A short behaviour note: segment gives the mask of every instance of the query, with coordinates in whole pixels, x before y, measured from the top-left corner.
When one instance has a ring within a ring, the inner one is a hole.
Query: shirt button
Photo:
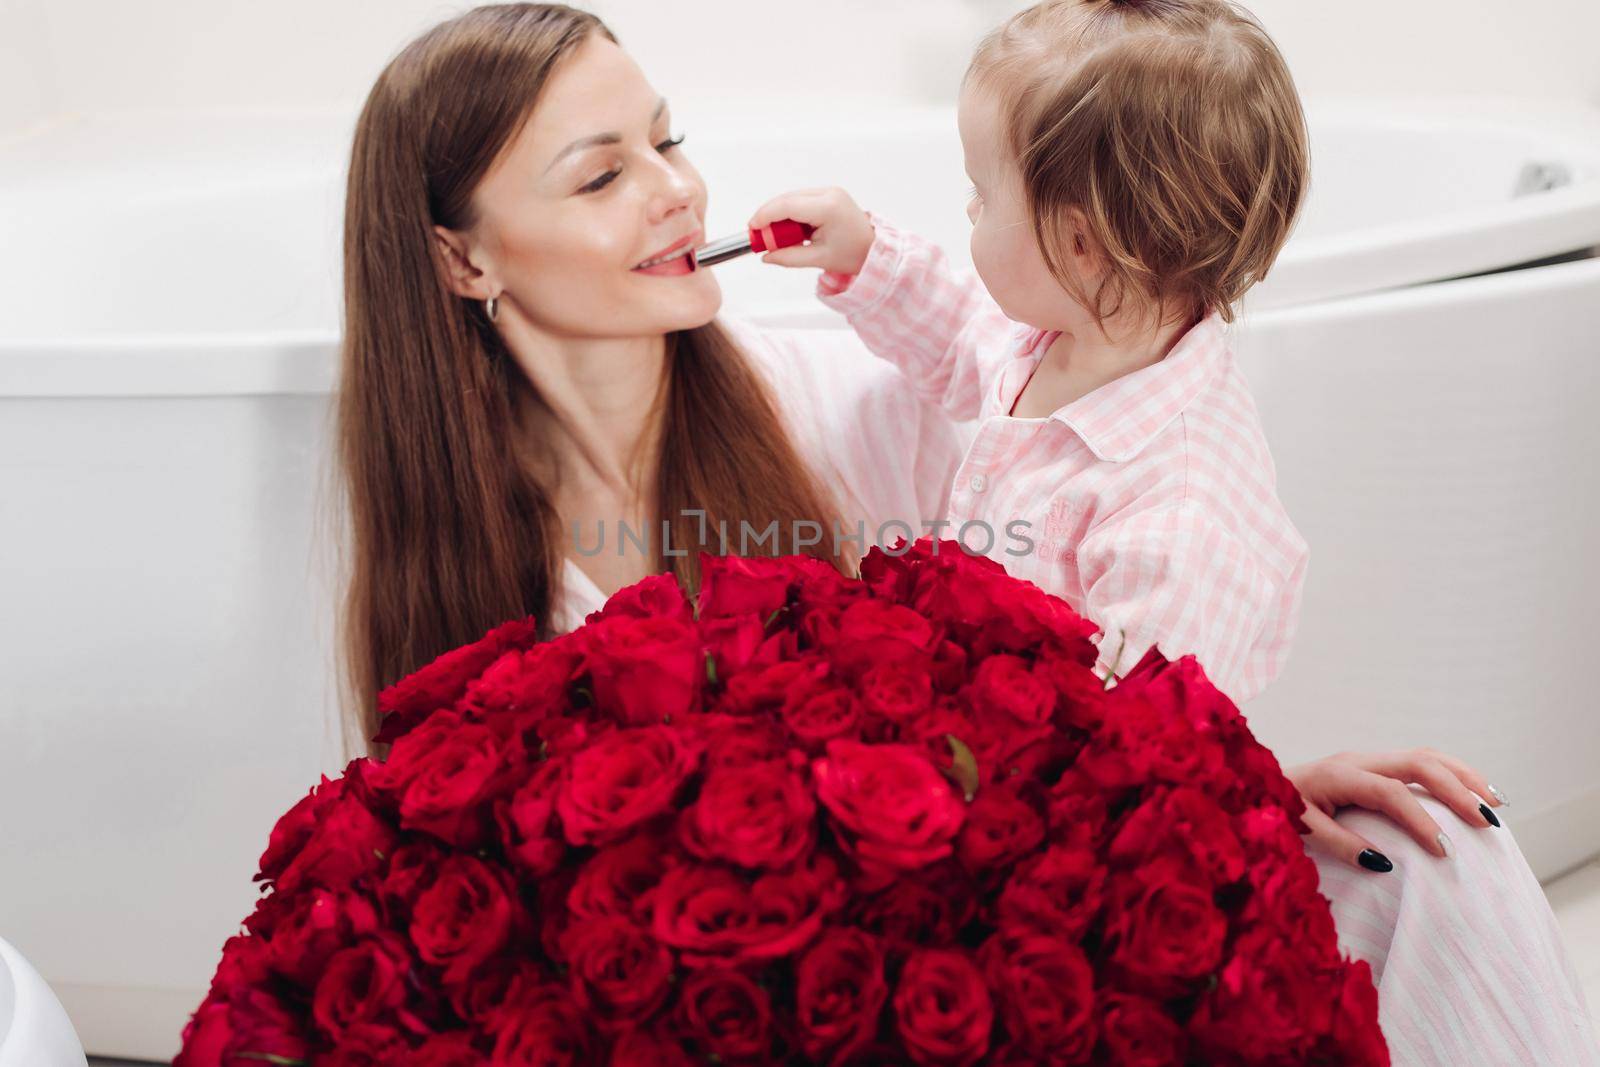
[[[970,486],[973,491],[981,493],[986,489],[987,481],[986,477],[982,474],[974,474],[970,480]]]

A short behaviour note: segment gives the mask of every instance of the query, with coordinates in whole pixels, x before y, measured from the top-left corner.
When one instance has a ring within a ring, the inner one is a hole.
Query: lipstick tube
[[[800,244],[814,234],[814,226],[785,218],[760,228],[752,228],[745,234],[729,236],[709,243],[695,250],[695,262],[697,266],[710,266],[752,252],[764,252]]]

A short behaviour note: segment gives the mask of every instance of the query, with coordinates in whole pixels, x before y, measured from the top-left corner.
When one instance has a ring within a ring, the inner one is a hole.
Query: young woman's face
[[[690,328],[710,322],[720,306],[721,290],[709,269],[689,270],[688,251],[704,242],[705,184],[675,141],[669,110],[630,57],[612,41],[594,34],[554,69],[529,120],[473,193],[479,216],[470,236],[473,263],[488,274],[540,331],[563,338],[639,337]],[[639,265],[669,250],[679,253],[666,265],[644,271]]]
[[[966,172],[974,187],[966,210],[972,222],[971,251],[975,269],[992,297],[1009,318],[1035,327],[1063,330],[1075,329],[1084,312],[1050,272],[1035,240],[1033,224],[1025,202],[1021,177],[1007,147],[999,106],[993,95],[970,84],[962,89],[958,105],[958,126],[964,152]]]

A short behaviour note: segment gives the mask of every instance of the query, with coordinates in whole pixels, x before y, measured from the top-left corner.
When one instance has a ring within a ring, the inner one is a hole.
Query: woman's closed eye
[[[597,192],[609,185],[621,172],[621,168],[614,168],[577,190],[581,193],[590,193]],[[686,134],[681,134],[674,138],[670,138],[656,145],[657,151],[665,154],[683,143],[686,138]]]

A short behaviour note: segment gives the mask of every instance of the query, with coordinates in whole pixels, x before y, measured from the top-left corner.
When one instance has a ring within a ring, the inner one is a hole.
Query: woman
[[[939,518],[958,453],[950,427],[914,400],[908,384],[842,336],[770,333],[716,321],[721,296],[714,278],[677,257],[701,241],[707,191],[671,132],[669,111],[610,33],[592,16],[555,5],[479,7],[430,31],[402,52],[379,77],[356,128],[346,205],[346,334],[338,426],[353,551],[345,610],[345,669],[362,738],[370,735],[376,689],[509,618],[533,614],[551,634],[573,628],[614,590],[668,567],[693,588],[696,546],[718,547],[718,525],[777,533],[744,551],[813,553],[849,572],[864,544],[834,541],[897,519],[919,534],[921,520]],[[1395,1062],[1596,1063],[1584,1005],[1543,896],[1508,831],[1469,824],[1489,786],[1473,769],[1434,753],[1331,757],[1289,771],[1316,814],[1363,806],[1316,822],[1311,841],[1346,949],[1372,963]],[[1385,853],[1395,868],[1382,874],[1355,864],[1368,850]],[[1433,855],[1440,821],[1453,829],[1454,858]],[[657,534],[616,546],[617,523]],[[1409,781],[1424,783],[1440,800],[1412,793]]]

